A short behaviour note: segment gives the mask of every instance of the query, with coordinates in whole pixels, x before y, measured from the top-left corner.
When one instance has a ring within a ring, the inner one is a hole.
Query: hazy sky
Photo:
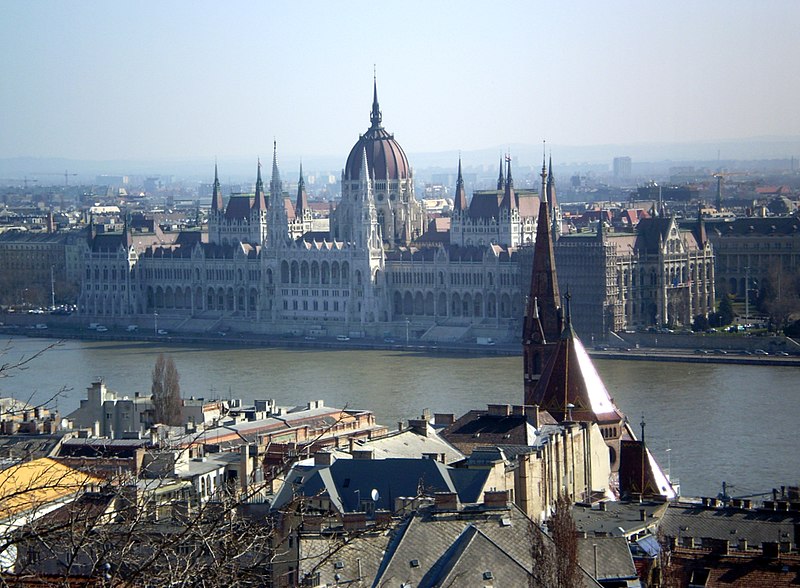
[[[345,155],[368,125],[375,63],[384,124],[409,152],[470,149],[517,143],[579,145],[710,140],[775,135],[800,135],[800,4],[797,0],[623,1],[392,2],[364,1],[155,1],[145,2],[3,0],[0,4],[0,157],[31,156],[97,159],[270,157],[273,136],[285,156]]]

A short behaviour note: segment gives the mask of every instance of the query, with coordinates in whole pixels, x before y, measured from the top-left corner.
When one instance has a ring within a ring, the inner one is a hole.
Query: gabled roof
[[[568,420],[598,422],[608,422],[621,421],[624,417],[615,405],[583,345],[568,320],[559,342],[547,363],[541,377],[534,390],[534,397],[532,401],[560,421]]]

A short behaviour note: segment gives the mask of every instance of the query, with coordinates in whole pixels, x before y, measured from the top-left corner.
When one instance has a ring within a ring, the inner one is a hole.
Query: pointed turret
[[[126,211],[123,227],[122,241],[122,245],[126,250],[130,249],[133,241],[132,237],[130,224],[131,219],[130,212]]]
[[[600,424],[621,423],[622,415],[613,402],[582,343],[572,328],[569,306],[569,293],[565,298],[565,315],[564,328],[537,384],[530,399],[530,404],[535,404],[548,411],[557,421],[575,421],[596,422]]]
[[[541,180],[541,184],[540,195],[542,200],[547,200],[547,168],[546,163],[545,144],[543,141],[543,157],[542,168],[540,174]]]
[[[501,157],[500,161],[498,181],[497,182],[497,191],[504,190],[505,184],[503,165],[503,158]]]
[[[272,176],[270,184],[270,191],[268,211],[267,236],[268,246],[271,248],[283,245],[287,242],[288,234],[288,218],[277,161],[277,144],[274,140],[273,149],[273,153]]]
[[[218,168],[215,162],[215,170],[213,187],[212,202],[212,211],[217,212],[222,212],[224,208],[220,184],[218,177]]]
[[[267,209],[264,192],[261,170],[262,166],[259,157],[257,165],[257,176],[255,192],[255,196],[253,204],[253,209],[257,211],[266,211]]]
[[[377,83],[376,76],[374,76],[374,89],[372,109],[370,114],[371,128],[376,129],[381,128],[382,114],[379,107],[377,91]]]
[[[461,158],[459,157],[457,181],[454,200],[454,211],[463,212],[467,211],[467,203],[465,189],[462,174],[462,165]]]
[[[301,162],[299,175],[297,196],[295,210],[295,214],[297,218],[302,218],[303,214],[309,210],[308,199],[307,193],[305,187],[302,164]]]
[[[276,193],[279,198],[282,198],[282,183],[280,177],[277,161],[277,142],[273,141],[273,151],[272,174],[270,186],[270,190],[271,200]]]
[[[514,191],[512,174],[511,169],[511,157],[506,157],[507,171],[503,198],[500,205],[501,211],[504,210],[510,211],[517,208],[517,198]]]
[[[548,171],[546,185],[546,191],[548,203],[551,215],[551,219],[554,215],[556,206],[557,207],[555,178],[553,171],[552,156],[549,159]]]
[[[550,230],[550,215],[545,191],[540,202],[536,238],[534,248],[531,281],[523,328],[524,370],[525,404],[533,404],[533,390],[542,373],[547,359],[561,334],[563,327],[552,237]]]

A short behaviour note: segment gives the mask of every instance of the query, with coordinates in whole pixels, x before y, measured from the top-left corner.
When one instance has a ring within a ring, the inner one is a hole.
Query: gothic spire
[[[295,209],[295,214],[297,218],[302,218],[303,213],[307,211],[309,207],[308,203],[308,199],[305,187],[302,164],[301,161],[299,176],[297,197]]]
[[[500,206],[502,210],[513,210],[517,208],[516,203],[516,195],[514,191],[512,174],[511,169],[511,158],[507,156],[506,159],[507,171],[504,189],[504,195]]]
[[[497,190],[503,190],[505,185],[503,165],[503,158],[501,157],[500,161],[498,181],[497,184]]]
[[[253,205],[253,209],[257,211],[266,211],[267,208],[264,193],[263,181],[261,174],[261,163],[259,157],[257,167],[257,177],[255,191],[255,197]]]
[[[461,158],[459,157],[457,182],[456,186],[454,202],[454,211],[465,212],[467,209],[467,205],[465,189],[462,174],[462,165]]]
[[[547,171],[546,160],[545,147],[545,143],[543,140],[543,158],[542,169],[540,174],[541,180],[541,187],[540,196],[542,201],[547,202],[547,194],[546,190],[547,186]]]
[[[273,142],[273,156],[272,169],[271,188],[275,187],[282,191],[281,179],[278,168],[277,159],[277,143],[275,139]]]
[[[222,212],[223,208],[223,201],[220,187],[220,183],[218,177],[218,169],[216,161],[215,164],[215,170],[213,187],[212,202],[212,211]]]
[[[374,84],[373,101],[371,113],[370,118],[372,128],[380,128],[382,120],[382,114],[379,107],[377,91],[377,83],[376,76],[374,73]]]
[[[553,346],[560,338],[563,328],[563,323],[554,255],[553,241],[550,229],[551,221],[545,192],[540,202],[536,236],[533,255],[533,264],[530,289],[524,320],[523,333],[525,404],[534,404],[534,390],[541,376],[548,357],[553,351]],[[543,189],[546,182],[543,171]]]
[[[555,207],[557,206],[556,193],[555,179],[553,171],[552,156],[549,157],[548,172],[546,186],[547,198],[551,214],[553,216]]]

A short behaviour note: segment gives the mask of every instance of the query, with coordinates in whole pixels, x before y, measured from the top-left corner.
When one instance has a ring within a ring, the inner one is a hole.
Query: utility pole
[[[51,310],[55,309],[55,304],[54,281],[54,267],[52,264],[50,270],[51,278]]]

